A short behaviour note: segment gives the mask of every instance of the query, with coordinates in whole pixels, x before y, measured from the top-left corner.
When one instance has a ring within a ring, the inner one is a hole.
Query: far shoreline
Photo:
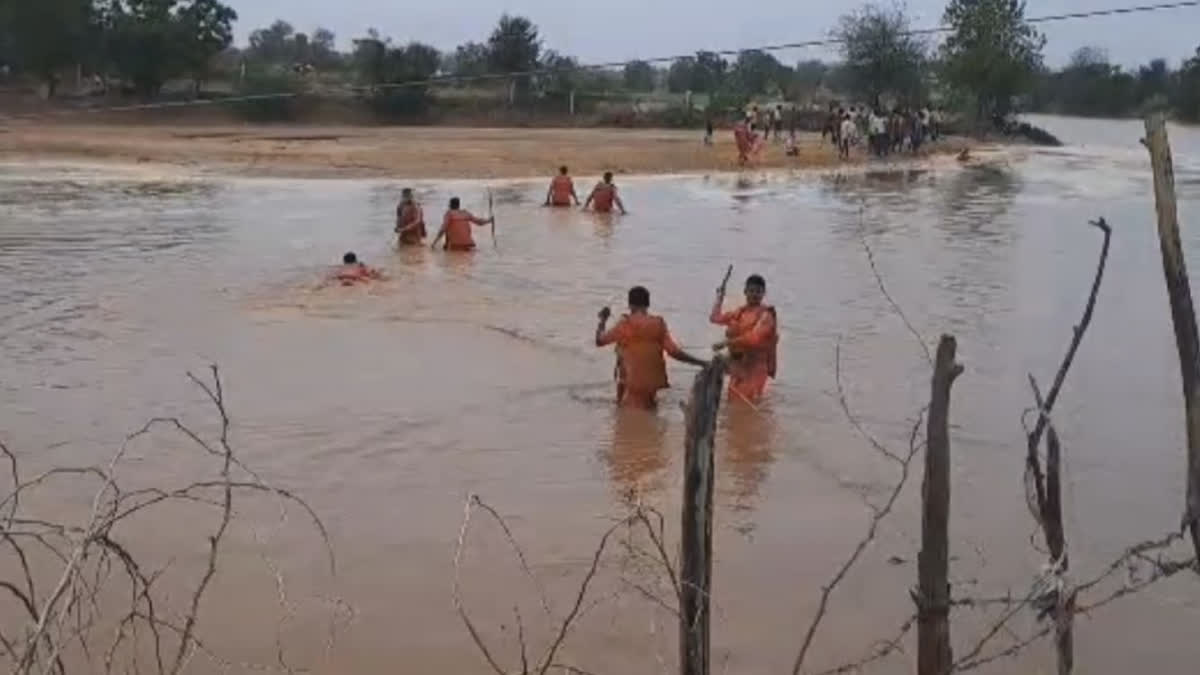
[[[718,133],[712,146],[702,144],[702,134],[692,130],[597,128],[360,127],[352,126],[266,125],[178,126],[150,125],[14,124],[0,133],[0,161],[7,163],[49,163],[62,165],[139,167],[150,171],[179,170],[184,174],[295,179],[498,180],[538,179],[550,176],[564,163],[578,179],[587,180],[608,170],[625,177],[741,173],[763,171],[861,172],[940,164],[965,148],[987,152],[1004,146],[953,136],[925,146],[918,155],[907,153],[881,161],[868,157],[860,146],[850,161],[840,161],[833,146],[810,131],[797,134],[798,157],[785,156],[783,142],[769,142],[756,162],[743,168],[737,165],[735,147],[729,132]]]

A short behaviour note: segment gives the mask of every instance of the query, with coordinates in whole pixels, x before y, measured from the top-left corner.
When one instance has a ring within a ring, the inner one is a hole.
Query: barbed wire
[[[622,68],[633,63],[659,64],[671,63],[703,53],[719,56],[737,56],[746,52],[776,52],[842,44],[846,41],[833,35],[825,38],[720,50],[700,50],[692,53],[572,65],[565,67],[542,67],[502,73],[489,73],[470,75],[438,75],[426,78],[371,85],[353,85],[345,88],[350,91],[374,91],[424,87],[433,85],[504,80],[565,73]],[[87,114],[230,104],[255,101],[297,98],[303,94],[295,92],[281,92],[250,95],[129,105],[71,109],[0,117],[0,119],[34,119],[42,117],[82,113]],[[1025,23],[1034,25],[1200,7],[1200,0],[1179,0],[1179,1],[1080,11],[1025,18]],[[953,27],[941,24],[936,26],[914,29],[899,33],[906,36],[925,36],[952,32]]]

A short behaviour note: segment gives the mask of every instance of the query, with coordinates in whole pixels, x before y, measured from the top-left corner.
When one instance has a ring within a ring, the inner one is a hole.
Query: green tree
[[[449,73],[457,77],[470,78],[484,75],[489,72],[489,50],[487,45],[476,42],[468,42],[458,46],[453,54],[447,56],[447,62],[444,69]]]
[[[182,72],[181,45],[185,36],[175,12],[177,0],[115,0],[110,8],[108,33],[106,41],[109,59],[121,75],[143,95],[149,97],[158,94],[168,79]]]
[[[248,59],[257,63],[275,65],[289,65],[295,61],[296,52],[295,31],[291,24],[282,20],[277,20],[269,27],[253,31],[249,38],[249,48],[246,53]]]
[[[701,51],[696,54],[694,66],[691,73],[690,89],[696,92],[715,93],[724,86],[726,74],[728,69],[728,63],[716,53],[707,51]]]
[[[223,51],[233,43],[232,23],[237,19],[237,12],[217,0],[193,0],[178,10],[178,29],[181,39],[179,46],[182,65],[191,75],[195,84],[195,90],[198,95],[202,85],[207,79],[214,60]]]
[[[693,73],[697,65],[695,57],[684,57],[674,61],[669,68],[667,74],[667,87],[669,92],[674,93],[682,93],[690,90],[693,80]]]
[[[1137,77],[1137,98],[1140,103],[1148,103],[1156,100],[1165,101],[1170,93],[1172,75],[1165,59],[1158,58],[1153,60],[1147,65],[1139,67]]]
[[[633,61],[625,65],[622,76],[624,87],[632,91],[641,92],[652,91],[655,87],[655,70],[650,64],[644,61]]]
[[[374,111],[382,118],[390,120],[401,119],[422,114],[427,111],[430,101],[427,81],[438,73],[442,60],[440,52],[432,46],[416,42],[412,42],[402,47],[393,47],[389,40],[381,39],[376,31],[371,30],[366,38],[355,40],[354,63],[360,79],[371,85],[368,102]]]
[[[576,59],[561,54],[553,50],[548,50],[542,56],[537,69],[545,71],[538,76],[539,85],[544,91],[556,93],[565,93],[580,87],[579,65]]]
[[[852,92],[876,107],[880,106],[882,97],[889,94],[914,103],[921,97],[927,49],[923,40],[912,33],[910,19],[900,6],[885,7],[867,3],[859,9],[840,18],[838,27],[834,31],[834,37],[840,41],[840,47]]]
[[[1137,106],[1135,82],[1133,77],[1110,63],[1107,52],[1097,47],[1082,47],[1072,55],[1069,65],[1052,77],[1054,96],[1059,110],[1068,114],[1090,116],[1120,116],[1128,114]]]
[[[790,70],[784,66],[772,55],[760,50],[747,50],[740,52],[730,71],[729,84],[742,94],[748,96],[771,93],[777,90],[782,91],[791,75]]]
[[[336,68],[342,66],[342,58],[336,47],[336,36],[332,31],[319,27],[314,32],[310,41],[310,63],[321,70]]]
[[[1041,61],[1045,38],[1025,20],[1025,0],[951,0],[944,13],[943,21],[951,30],[941,49],[944,81],[953,89],[970,100],[978,120],[983,121],[994,115],[1004,115],[1012,111],[1015,97],[1031,92]]]
[[[48,95],[53,96],[56,92],[61,71],[82,61],[85,57],[94,15],[91,0],[0,0],[0,37],[6,53],[0,57],[17,69],[38,77],[47,85]]]
[[[387,59],[388,45],[379,35],[375,29],[369,29],[367,36],[353,41],[354,48],[351,58],[354,70],[360,82],[373,86],[386,82],[387,72]]]
[[[1177,76],[1177,83],[1172,103],[1177,113],[1182,119],[1192,122],[1200,122],[1200,47],[1198,47],[1194,57],[1184,62]]]
[[[499,20],[497,25],[488,40],[489,65],[492,72],[501,73],[519,73],[535,70],[538,66],[542,47],[537,28],[528,18],[503,14]],[[519,91],[527,91],[531,80],[528,76],[520,76],[514,81]]]
[[[830,66],[819,60],[807,60],[797,64],[793,71],[792,77],[789,87],[789,94],[795,98],[810,97],[822,86],[826,84],[830,73]]]

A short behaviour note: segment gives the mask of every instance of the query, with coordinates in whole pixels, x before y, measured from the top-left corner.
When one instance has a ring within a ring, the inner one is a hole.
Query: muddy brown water
[[[432,219],[452,194],[483,213],[487,186],[478,182],[284,180],[155,174],[149,170],[6,164],[0,174],[0,435],[31,465],[101,462],[150,416],[179,415],[211,435],[215,418],[183,373],[221,364],[239,454],[262,474],[306,498],[327,523],[339,562],[333,577],[299,511],[280,523],[270,503],[252,502],[224,560],[201,624],[204,640],[231,663],[276,666],[277,637],[297,664],[325,672],[487,673],[451,605],[452,560],[467,493],[477,493],[508,518],[557,614],[565,613],[601,534],[635,491],[676,524],[687,368],[671,366],[672,387],[657,414],[617,412],[611,404],[611,354],[588,345],[599,306],[621,306],[627,287],[645,283],[680,341],[700,355],[720,333],[705,323],[713,290],[727,264],[766,276],[782,329],[780,378],[759,410],[731,403],[720,417],[713,646],[719,673],[788,672],[821,588],[868,523],[862,497],[880,500],[894,473],[848,428],[833,385],[835,345],[840,344],[845,393],[867,429],[899,449],[928,391],[928,372],[918,347],[880,293],[860,242],[866,237],[887,286],[930,346],[942,331],[956,334],[966,371],[954,389],[953,577],[966,594],[1023,590],[1045,561],[1028,543],[1034,528],[1023,499],[1021,411],[1030,405],[1025,374],[1050,380],[1087,295],[1101,239],[1086,221],[1103,215],[1115,228],[1111,259],[1094,320],[1057,410],[1066,448],[1068,536],[1077,575],[1094,572],[1125,545],[1173,528],[1182,506],[1182,415],[1175,353],[1154,229],[1150,174],[1137,123],[1041,119],[1070,145],[1061,149],[1012,151],[973,166],[875,167],[842,175],[785,173],[618,179],[632,214],[615,218],[541,209],[542,182],[494,182],[497,248],[484,227],[473,256],[391,248],[391,214],[400,186],[415,185]],[[813,671],[856,660],[908,615],[919,534],[917,474],[877,541],[837,593],[809,663]],[[1079,622],[1076,647],[1082,673],[1193,672],[1200,601],[1196,580],[1180,578]],[[673,618],[619,579],[656,584],[650,571],[631,569],[614,554],[602,568],[587,612],[556,659],[596,673],[659,673],[675,662]],[[513,606],[536,618],[536,595],[494,525],[478,519],[462,560],[463,596],[506,667],[518,668]],[[149,519],[128,534],[146,556],[187,570],[202,559],[209,519],[190,513]],[[182,443],[163,435],[141,441],[122,475],[141,483],[178,483],[196,463]],[[1194,221],[1200,199],[1200,130],[1172,128],[1183,222]],[[315,280],[347,249],[385,270],[390,279],[371,288],[315,289]],[[1050,672],[1044,645],[989,672]],[[91,497],[81,487],[58,487],[42,507],[65,514]],[[327,621],[341,603],[336,646],[326,655]],[[550,635],[537,618],[527,621],[534,652]],[[968,616],[955,626],[963,650],[979,623]],[[911,658],[899,655],[872,672],[906,672]],[[1185,229],[1189,257],[1200,270],[1200,238]],[[288,582],[283,605],[263,551]],[[218,671],[218,665],[197,656],[192,671]]]

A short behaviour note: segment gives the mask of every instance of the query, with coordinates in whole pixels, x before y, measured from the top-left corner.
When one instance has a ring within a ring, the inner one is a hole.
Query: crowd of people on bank
[[[822,131],[822,139],[829,138],[837,148],[842,159],[848,159],[852,148],[865,142],[869,153],[880,158],[907,150],[913,153],[918,152],[926,140],[937,141],[941,133],[942,114],[939,109],[925,106],[918,109],[895,107],[890,112],[881,107],[853,106],[849,108],[831,106],[829,115]]]

